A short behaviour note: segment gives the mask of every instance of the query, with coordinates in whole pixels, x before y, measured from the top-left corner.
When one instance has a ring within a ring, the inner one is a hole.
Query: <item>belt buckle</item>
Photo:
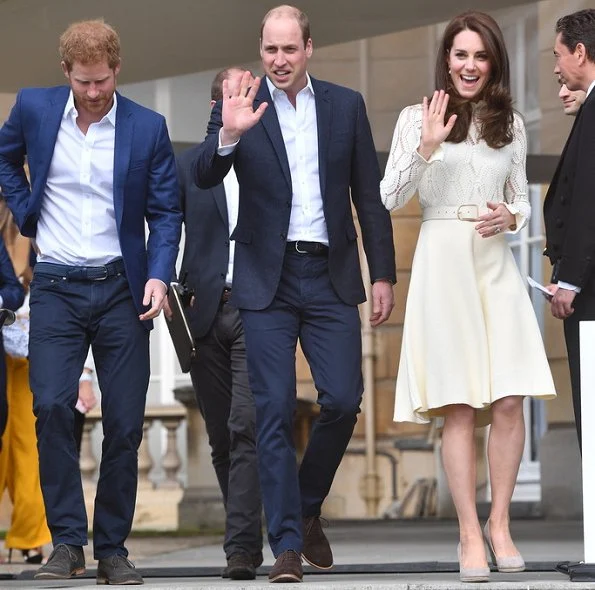
[[[295,249],[298,253],[303,254],[309,253],[305,250],[300,250],[298,246],[299,242],[299,240],[295,242]]]
[[[108,277],[108,270],[107,266],[103,266],[101,267],[100,267],[104,274],[104,276],[100,276],[96,278],[95,278],[92,280],[102,281],[107,279]]]
[[[476,204],[465,204],[459,206],[457,210],[457,219],[464,221],[476,221],[479,216],[479,206]],[[470,208],[474,208],[475,212],[475,215],[472,215],[469,210]],[[467,209],[467,211],[464,210]]]

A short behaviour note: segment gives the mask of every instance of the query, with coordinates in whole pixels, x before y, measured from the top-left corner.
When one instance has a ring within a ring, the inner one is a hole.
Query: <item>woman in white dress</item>
[[[554,398],[555,390],[534,312],[504,234],[518,232],[530,217],[525,166],[526,138],[522,119],[512,110],[508,58],[501,31],[490,15],[469,11],[453,19],[446,28],[438,53],[435,78],[437,91],[420,105],[406,107],[399,116],[381,189],[384,205],[389,209],[402,208],[417,191],[424,216],[414,258],[405,319],[395,402],[395,420],[424,423],[436,416],[443,416],[442,459],[459,520],[460,534],[459,557],[462,581],[487,581],[489,576],[484,539],[500,572],[523,571],[524,563],[509,534],[509,507],[524,446],[523,396]],[[491,423],[488,448],[492,505],[483,535],[476,511],[475,426]]]

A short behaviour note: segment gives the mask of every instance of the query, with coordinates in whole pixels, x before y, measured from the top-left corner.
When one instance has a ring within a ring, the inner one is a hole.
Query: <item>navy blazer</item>
[[[164,117],[117,94],[114,166],[114,206],[119,239],[127,277],[136,308],[140,314],[148,309],[142,302],[145,283],[150,278],[159,279],[168,284],[174,274],[181,229],[181,214],[178,204],[178,189],[174,156]],[[35,237],[40,210],[57,136],[70,90],[68,85],[50,88],[24,89],[19,92],[9,118],[0,130],[0,185],[23,236]],[[25,155],[29,166],[31,185],[27,180],[23,167]],[[145,220],[148,224],[149,236],[145,246]],[[144,323],[149,330],[153,323],[148,321]]]
[[[178,155],[177,162],[181,205],[185,227],[185,244],[180,274],[180,278],[185,280],[187,285],[194,290],[195,304],[186,310],[193,337],[200,338],[204,337],[212,325],[219,306],[228,268],[230,243],[229,236],[228,214],[225,190],[223,184],[219,184],[211,189],[202,190],[197,187],[194,181],[192,170],[192,162],[197,156],[198,148],[194,147]]]
[[[594,169],[595,155],[595,92],[591,92],[578,113],[546,195],[544,203],[544,220],[546,232],[546,248],[544,252],[549,258],[554,267],[552,281],[563,281],[583,288],[595,295],[595,173]]]
[[[336,293],[347,304],[356,305],[366,300],[359,261],[356,230],[353,222],[352,201],[357,213],[372,281],[384,278],[396,283],[393,237],[390,215],[382,204],[379,191],[380,170],[363,99],[359,92],[311,78],[316,104],[320,187],[329,241],[329,276]],[[239,181],[240,191],[238,224],[232,236],[236,243],[234,264],[233,301],[240,308],[257,310],[267,308],[275,295],[281,274],[291,211],[292,185],[288,160],[278,118],[264,78],[254,101],[255,110],[263,101],[269,104],[260,121],[243,135],[233,153],[228,156],[217,155],[219,130],[222,126],[221,102],[213,108],[205,141],[199,146],[195,167],[195,179],[199,187],[208,188],[220,184],[233,163]]]

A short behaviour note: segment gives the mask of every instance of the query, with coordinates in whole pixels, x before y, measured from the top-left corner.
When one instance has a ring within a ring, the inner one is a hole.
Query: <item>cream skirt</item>
[[[478,409],[478,424],[488,424],[491,418],[490,407],[495,400],[511,395],[532,396],[548,399],[555,397],[555,389],[536,318],[522,278],[504,235],[482,239],[475,229],[476,223],[456,220],[428,220],[422,224],[414,259],[405,316],[401,354],[396,386],[394,420],[424,423],[443,413],[443,407],[452,404],[466,404]]]

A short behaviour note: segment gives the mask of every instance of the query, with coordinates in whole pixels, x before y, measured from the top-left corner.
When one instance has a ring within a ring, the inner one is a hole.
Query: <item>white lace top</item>
[[[479,136],[479,125],[477,121],[472,122],[467,138],[459,144],[443,142],[427,162],[417,151],[421,139],[422,105],[415,105],[404,108],[397,122],[384,176],[380,185],[382,200],[387,209],[402,208],[418,190],[420,207],[453,206],[465,204],[485,205],[487,201],[504,202],[517,221],[515,232],[520,230],[530,217],[530,206],[527,196],[526,157],[526,135],[522,119],[515,112],[514,119],[514,138],[511,144],[499,149],[490,148]]]

